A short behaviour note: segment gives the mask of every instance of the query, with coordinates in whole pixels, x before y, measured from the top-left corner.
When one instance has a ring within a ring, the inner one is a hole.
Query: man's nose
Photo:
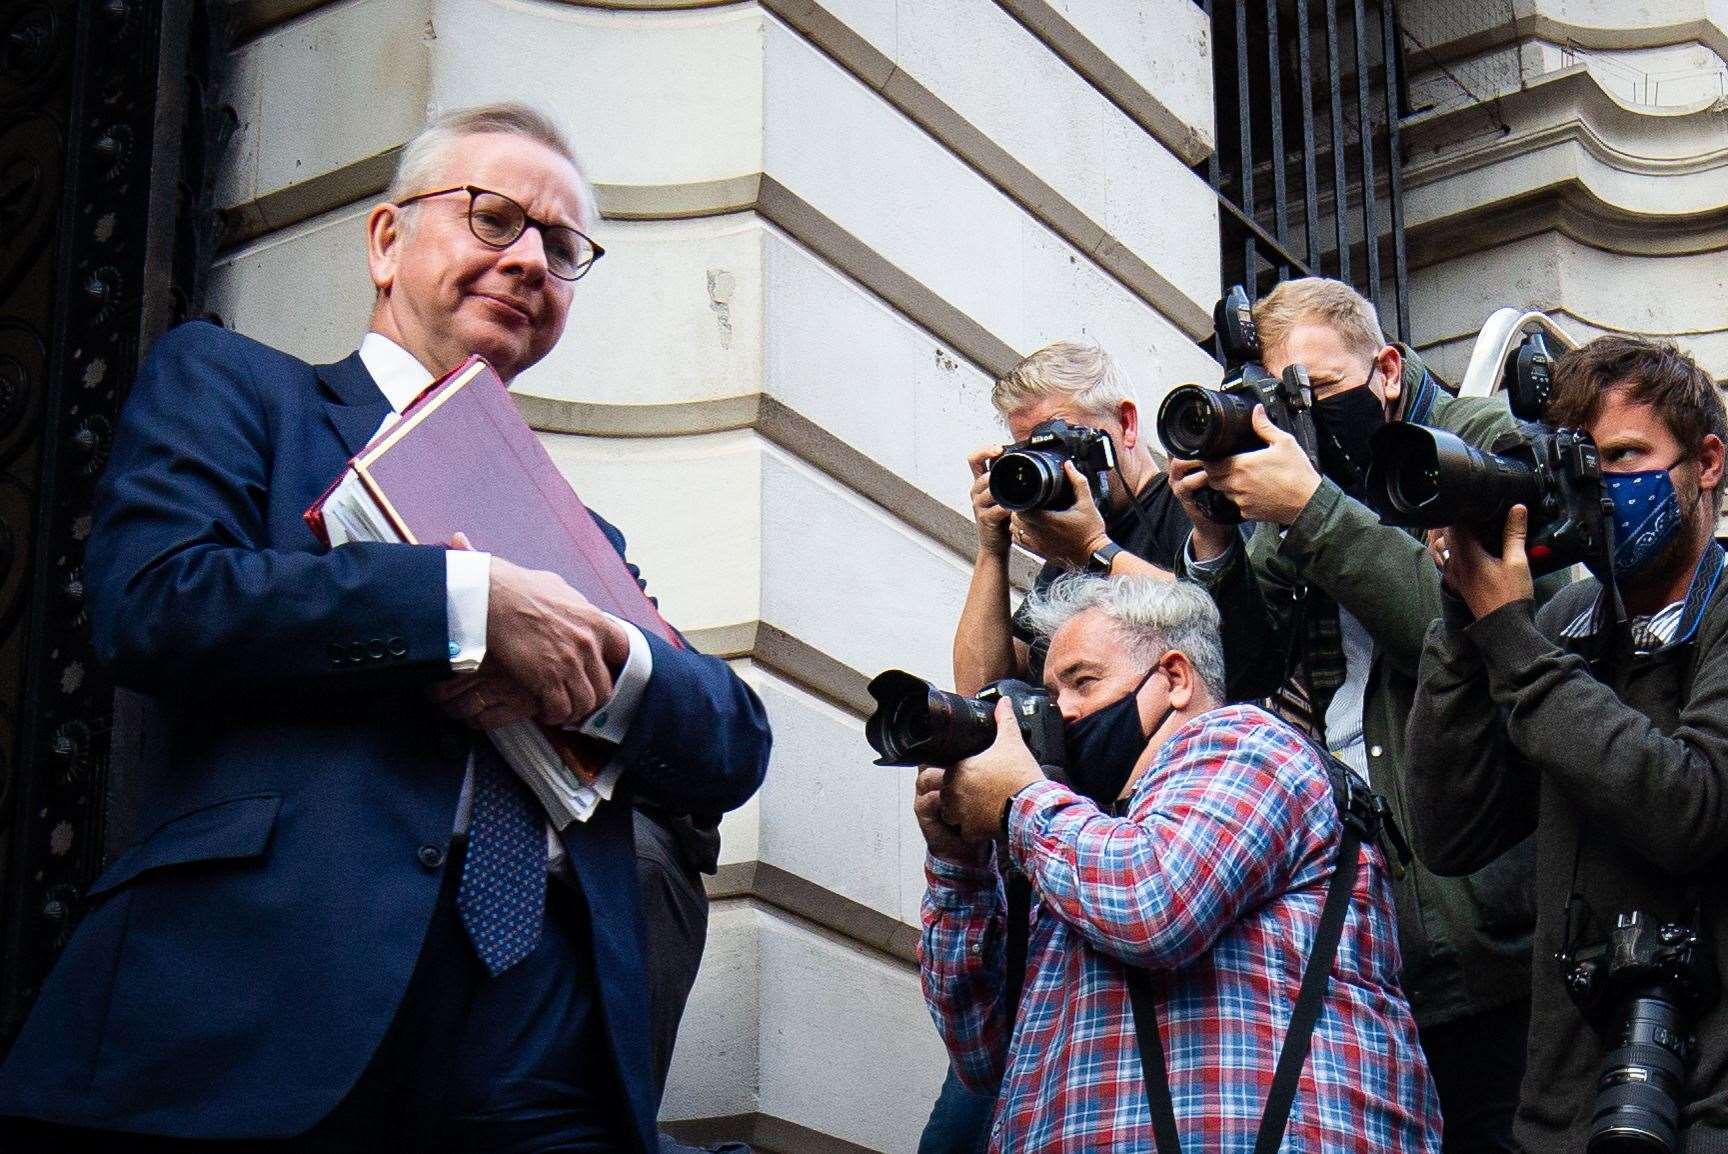
[[[528,225],[514,243],[502,251],[499,262],[500,267],[517,272],[532,283],[543,281],[548,273],[543,237],[538,226]]]
[[[1064,693],[1058,695],[1057,706],[1065,724],[1071,724],[1078,720],[1081,715],[1080,705],[1073,695]]]

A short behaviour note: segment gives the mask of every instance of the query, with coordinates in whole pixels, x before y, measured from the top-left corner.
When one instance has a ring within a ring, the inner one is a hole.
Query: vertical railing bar
[[[1319,218],[1312,81],[1313,70],[1308,13],[1308,0],[1296,0],[1296,19],[1298,27],[1298,47],[1303,138],[1303,153],[1306,248],[1310,275],[1320,275]]]
[[[1370,108],[1368,60],[1365,32],[1366,18],[1364,0],[1353,0],[1353,35],[1357,73],[1356,78],[1363,199],[1363,216],[1367,285],[1365,294],[1379,311],[1381,300],[1379,237],[1377,222],[1377,185],[1375,177],[1374,138]]]
[[[1281,49],[1278,31],[1278,0],[1267,0],[1267,71],[1270,94],[1272,165],[1274,192],[1275,234],[1281,246],[1288,248],[1288,213],[1281,83]],[[1278,280],[1288,279],[1290,266],[1281,262],[1278,266]]]
[[[1209,153],[1207,159],[1207,173],[1209,183],[1216,193],[1222,194],[1219,149],[1215,146]],[[1208,28],[1215,29],[1214,8],[1213,0],[1202,0],[1202,7],[1207,20]],[[1217,68],[1215,63],[1214,68],[1214,84],[1217,79]]]
[[[1237,75],[1239,159],[1240,208],[1251,219],[1257,219],[1254,190],[1250,78],[1248,52],[1248,25],[1247,0],[1235,0],[1235,38]],[[1258,297],[1256,248],[1253,235],[1244,236],[1244,283],[1251,299]]]
[[[1348,191],[1342,117],[1341,65],[1336,0],[1325,0],[1326,34],[1329,71],[1330,109],[1334,180],[1334,211],[1338,261],[1338,279],[1353,284],[1348,238],[1347,203]]]
[[[1381,0],[1387,119],[1389,196],[1394,267],[1394,283],[1398,339],[1408,344],[1411,340],[1401,174],[1402,161],[1399,123],[1402,109],[1399,80],[1401,72],[1397,28],[1396,0]]]

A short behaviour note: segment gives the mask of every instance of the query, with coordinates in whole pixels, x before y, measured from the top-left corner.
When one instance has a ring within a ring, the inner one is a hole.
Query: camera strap
[[[1012,1037],[1022,993],[1028,958],[1031,902],[1029,881],[1016,867],[1009,865],[1004,869],[1007,909],[1007,927],[1005,947],[1005,996],[1008,1036]]]
[[[1378,836],[1385,808],[1365,786],[1356,786],[1353,772],[1310,740],[1309,745],[1324,760],[1342,822],[1341,842],[1312,948],[1275,1069],[1271,1090],[1257,1132],[1253,1154],[1277,1154],[1321,1010],[1360,864],[1362,842]],[[1146,970],[1130,966],[1125,971],[1153,1125],[1157,1154],[1181,1154],[1150,974]]]

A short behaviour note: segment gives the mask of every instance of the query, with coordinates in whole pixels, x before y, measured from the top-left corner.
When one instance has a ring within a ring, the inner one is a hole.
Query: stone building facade
[[[227,96],[241,115],[221,186],[229,240],[213,277],[213,305],[235,329],[311,359],[336,359],[356,346],[370,308],[361,226],[402,145],[436,110],[507,97],[539,104],[571,134],[599,191],[607,258],[578,286],[564,343],[517,384],[523,410],[586,499],[622,527],[666,613],[704,650],[727,656],[765,698],[777,735],[769,781],[753,804],[728,818],[704,970],[687,1013],[663,1117],[683,1134],[745,1136],[765,1151],[911,1151],[946,1064],[918,992],[914,962],[923,845],[910,814],[911,771],[874,768],[862,732],[868,677],[895,666],[944,682],[972,549],[964,454],[1002,435],[988,404],[989,382],[1020,356],[1060,337],[1093,336],[1121,358],[1149,409],[1172,384],[1218,379],[1199,343],[1220,287],[1217,198],[1196,171],[1214,147],[1210,25],[1193,0],[239,0]],[[1543,308],[1580,336],[1617,330],[1673,335],[1728,377],[1728,16],[1714,0],[1628,5],[1599,0],[1405,4],[1411,115],[1403,125],[1414,337],[1445,377],[1460,379],[1476,327],[1499,304]]]

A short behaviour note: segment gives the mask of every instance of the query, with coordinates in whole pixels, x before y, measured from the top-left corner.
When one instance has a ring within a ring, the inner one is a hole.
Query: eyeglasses
[[[557,278],[569,282],[580,280],[605,251],[603,247],[575,228],[542,221],[530,216],[518,202],[502,194],[472,185],[464,185],[414,195],[396,202],[398,208],[431,198],[464,191],[470,198],[466,219],[472,234],[489,247],[500,250],[510,248],[531,225],[540,231],[548,271]]]

